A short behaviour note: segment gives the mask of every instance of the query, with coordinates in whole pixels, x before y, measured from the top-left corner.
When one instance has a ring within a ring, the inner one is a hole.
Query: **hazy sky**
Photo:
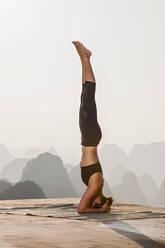
[[[99,146],[99,150],[107,143],[115,143],[128,153],[133,145],[139,143],[147,144],[151,142],[165,141],[165,116],[164,112],[165,102],[165,75],[164,71],[165,61],[165,17],[164,13],[165,5],[165,0],[114,0],[89,0],[68,0],[0,0],[0,122],[0,142],[5,144],[14,151],[30,146],[45,147],[53,146],[60,154],[74,154],[78,159],[81,150],[78,118],[81,88],[81,64],[75,49],[71,42],[73,40],[78,40],[94,52],[91,60],[97,81],[96,92],[96,97],[98,116],[98,120],[102,129],[103,137]]]

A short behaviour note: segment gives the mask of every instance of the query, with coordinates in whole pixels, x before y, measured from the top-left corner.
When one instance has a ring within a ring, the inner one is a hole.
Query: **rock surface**
[[[81,247],[96,248],[102,247],[109,248],[109,247],[114,248],[124,247],[131,248],[139,247],[150,248],[161,248],[165,247],[165,209],[137,205],[117,204],[112,207],[112,211],[106,214],[102,213],[98,214],[94,213],[82,214],[77,214],[77,208],[80,198],[52,198],[50,199],[37,199],[15,200],[8,200],[0,201],[0,248],[46,248],[58,248],[62,247],[77,248]]]

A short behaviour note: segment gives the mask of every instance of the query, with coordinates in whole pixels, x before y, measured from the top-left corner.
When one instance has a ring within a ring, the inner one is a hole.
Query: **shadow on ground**
[[[103,223],[105,226],[114,231],[134,241],[140,245],[145,248],[165,248],[165,245],[161,244],[158,242],[153,240],[139,231],[138,229],[131,225],[125,222],[119,221],[115,222],[117,223]]]

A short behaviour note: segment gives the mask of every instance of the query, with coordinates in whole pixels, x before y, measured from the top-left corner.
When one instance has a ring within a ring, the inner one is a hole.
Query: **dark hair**
[[[108,204],[110,207],[111,203],[112,205],[113,199],[112,197],[108,197],[108,198],[104,196],[100,196],[100,204],[96,203],[94,206],[94,208],[100,208],[105,204],[106,200],[108,200]]]
[[[107,197],[103,196],[101,196],[100,199],[101,203],[100,204],[101,206],[104,205],[107,199]]]

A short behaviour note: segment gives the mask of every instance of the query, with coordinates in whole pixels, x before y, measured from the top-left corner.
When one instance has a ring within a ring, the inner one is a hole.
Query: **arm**
[[[98,186],[90,186],[92,187],[88,187],[85,191],[83,195],[79,204],[77,212],[80,214],[83,213],[101,213],[105,212],[105,209],[103,208],[98,208],[100,209],[93,208],[89,206],[91,201],[97,194],[99,189]]]
[[[98,208],[94,208],[86,207],[85,209],[77,213],[101,213],[105,212],[105,209],[101,208],[96,209]]]

